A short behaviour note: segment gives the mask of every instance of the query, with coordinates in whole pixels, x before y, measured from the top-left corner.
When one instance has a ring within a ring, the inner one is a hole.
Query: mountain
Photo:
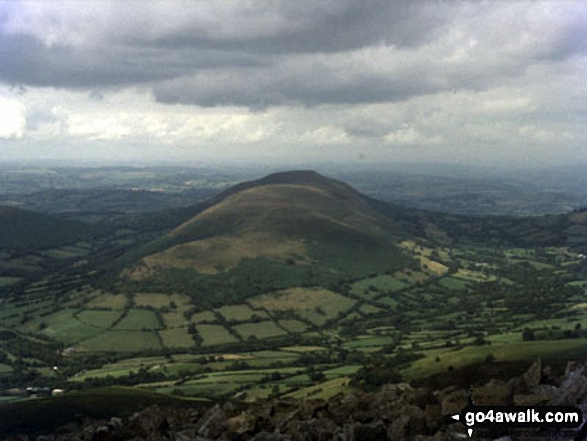
[[[404,240],[415,240],[433,246],[503,246],[507,247],[570,246],[584,253],[587,237],[583,212],[531,218],[519,218],[496,216],[477,217],[430,212],[397,206],[366,197],[345,184],[311,171],[293,171],[272,174],[261,179],[236,185],[204,203],[175,212],[169,219],[178,222],[168,233],[126,254],[115,263],[124,290],[185,293],[200,307],[238,302],[260,293],[302,286],[334,287],[373,274],[392,274],[402,269],[418,268],[418,263],[396,244]]]
[[[56,217],[11,206],[0,206],[0,248],[23,249],[40,249],[63,245],[81,240],[87,239],[92,234],[92,227],[80,222],[60,219]]]
[[[237,185],[214,198],[196,214],[162,237],[144,246],[134,255],[139,257],[123,272],[128,278],[136,280],[155,277],[162,271],[170,269],[189,269],[205,275],[213,275],[233,270],[254,259],[300,269],[345,273],[346,277],[376,271],[393,271],[406,267],[411,261],[395,244],[405,233],[404,228],[390,217],[375,210],[368,199],[347,185],[310,171],[294,171],[273,174],[261,179]]]

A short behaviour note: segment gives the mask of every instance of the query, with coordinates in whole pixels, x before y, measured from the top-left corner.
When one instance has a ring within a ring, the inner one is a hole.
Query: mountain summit
[[[140,264],[126,272],[135,276],[167,268],[191,268],[203,274],[212,274],[236,268],[243,260],[263,257],[291,265],[319,264],[324,267],[350,270],[354,267],[366,267],[372,261],[378,268],[386,264],[391,269],[404,266],[408,260],[395,245],[398,225],[372,208],[368,199],[349,186],[311,171],[292,171],[272,174],[258,180],[240,184],[231,188],[212,200],[208,207],[164,236],[143,248]]]

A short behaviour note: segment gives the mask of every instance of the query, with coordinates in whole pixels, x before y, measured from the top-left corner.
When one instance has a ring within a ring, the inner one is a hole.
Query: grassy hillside
[[[224,297],[232,299],[244,298],[249,289],[240,285],[252,286],[252,281],[260,283],[251,294],[295,286],[321,285],[362,276],[372,272],[385,271],[391,272],[407,267],[411,261],[403,251],[395,245],[405,230],[398,223],[374,210],[363,196],[346,185],[311,172],[292,172],[272,175],[266,178],[234,187],[218,197],[212,205],[160,238],[144,246],[135,255],[137,260],[122,273],[127,279],[140,283],[141,289],[147,284],[152,287],[166,285],[183,292],[208,290],[211,286],[231,284],[233,289],[243,294]],[[223,289],[215,288],[215,296]]]

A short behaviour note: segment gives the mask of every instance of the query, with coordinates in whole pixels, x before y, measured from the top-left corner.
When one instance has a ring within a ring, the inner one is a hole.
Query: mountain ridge
[[[267,257],[296,264],[332,259],[339,247],[341,253],[351,250],[361,253],[387,248],[390,252],[398,255],[402,252],[393,245],[398,240],[392,233],[394,223],[374,210],[363,195],[345,184],[322,176],[313,171],[295,171],[273,174],[261,179],[237,185],[217,196],[203,210],[162,237],[143,247],[141,263],[151,268],[192,268],[207,274],[215,274],[221,269],[231,269],[237,266],[242,258]]]

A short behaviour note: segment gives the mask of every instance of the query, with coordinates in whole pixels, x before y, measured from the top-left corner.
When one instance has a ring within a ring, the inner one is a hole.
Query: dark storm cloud
[[[156,99],[161,102],[170,103],[195,104],[202,106],[229,105],[245,106],[260,109],[273,105],[281,104],[315,106],[326,103],[334,104],[402,101],[412,96],[439,91],[443,87],[429,80],[423,75],[408,76],[402,74],[394,77],[380,78],[368,72],[352,72],[336,76],[332,70],[327,69],[318,74],[314,69],[305,70],[303,66],[291,66],[291,70],[286,72],[275,69],[260,70],[234,69],[227,71],[211,71],[192,77],[181,78],[156,84],[153,89]]]
[[[542,29],[526,28],[524,8],[508,14],[521,20],[519,24],[502,23],[501,7],[508,8],[516,2],[477,3],[390,0],[331,0],[308,2],[245,0],[238,2],[125,2],[68,4],[63,10],[53,11],[53,4],[40,2],[32,13],[21,8],[30,5],[12,2],[0,10],[0,81],[14,85],[48,86],[96,91],[101,88],[148,84],[159,102],[193,104],[202,106],[235,105],[257,108],[283,104],[307,105],[402,101],[411,97],[449,90],[481,90],[501,80],[522,74],[536,60],[563,60],[585,50],[587,38],[584,8],[573,6],[579,13],[563,15],[558,27],[548,38],[541,38]],[[469,50],[469,41],[477,38],[481,40],[477,50]],[[94,9],[78,17],[80,7],[90,4]],[[30,15],[25,21],[10,20],[26,13]],[[524,43],[527,34],[531,43]]]
[[[445,8],[433,7],[427,2],[396,2],[373,0],[359,3],[338,1],[314,2],[258,2],[243,9],[238,2],[225,4],[235,6],[234,10],[219,8],[216,2],[191,3],[186,11],[181,11],[185,4],[178,4],[171,12],[166,9],[167,17],[193,16],[193,21],[159,29],[157,9],[149,10],[149,3],[119,2],[114,4],[115,10],[104,8],[110,15],[104,28],[99,30],[100,22],[74,24],[90,32],[98,40],[76,44],[60,41],[47,45],[35,29],[0,32],[0,80],[10,84],[72,88],[93,88],[103,86],[120,86],[198,74],[203,69],[222,67],[237,68],[265,65],[291,53],[310,53],[339,51],[363,47],[372,44],[389,44],[412,47],[427,41],[448,18]],[[2,7],[3,25],[19,13],[19,2]],[[250,15],[250,20],[242,16],[243,12]],[[55,20],[62,19],[63,15],[56,15]],[[167,1],[165,6],[175,4]]]
[[[70,45],[58,44],[48,47],[36,38],[28,35],[0,35],[0,81],[10,84],[21,84],[33,86],[49,86],[65,88],[93,88],[103,86],[124,86],[178,77],[188,72],[225,65],[236,66],[251,66],[257,63],[250,57],[242,55],[208,50],[192,51],[178,49],[174,51],[149,48],[131,48],[120,46],[77,48]]]
[[[278,54],[291,53],[332,52],[359,48],[375,44],[386,44],[401,47],[414,47],[429,41],[441,27],[445,26],[451,19],[451,9],[448,5],[436,2],[373,0],[360,2],[336,0],[317,2],[273,2],[269,8],[272,13],[268,13],[267,7],[257,11],[261,17],[267,16],[267,20],[277,15],[286,24],[278,29],[271,28],[266,32],[256,32],[251,28],[260,24],[253,20],[250,25],[234,22],[234,31],[227,35],[221,32],[202,33],[195,27],[176,34],[166,35],[150,40],[151,44],[164,46],[172,49],[178,47],[203,47],[226,50],[234,50],[256,53]],[[134,41],[140,45],[146,42],[138,38]],[[230,17],[227,26],[231,26]]]

